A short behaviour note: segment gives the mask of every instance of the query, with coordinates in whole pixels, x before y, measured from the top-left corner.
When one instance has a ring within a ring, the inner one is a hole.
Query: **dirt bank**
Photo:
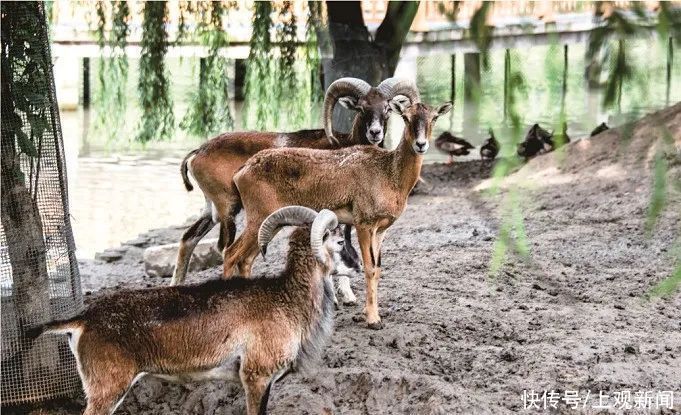
[[[612,397],[615,391],[676,390],[676,411],[681,410],[681,295],[644,302],[645,293],[673,270],[672,247],[680,227],[680,195],[674,194],[652,237],[647,238],[643,226],[651,190],[650,159],[656,147],[650,145],[659,125],[667,125],[676,141],[677,154],[670,156],[674,177],[681,178],[681,104],[639,121],[627,148],[618,145],[620,132],[612,130],[592,139],[571,144],[562,163],[554,154],[538,157],[502,183],[504,190],[513,185],[523,185],[521,200],[532,253],[529,262],[512,256],[495,280],[487,272],[498,224],[498,212],[506,191],[491,198],[476,189],[489,174],[490,166],[479,162],[427,166],[424,171],[426,182],[410,200],[408,210],[388,232],[383,251],[384,271],[378,292],[385,329],[373,332],[353,320],[362,315],[361,306],[340,308],[336,317],[336,330],[316,373],[289,377],[274,388],[269,405],[273,414],[389,414],[510,413],[523,410],[523,389],[590,392],[593,400],[600,390]],[[238,386],[209,383],[179,386],[146,379],[134,387],[119,411],[132,414],[234,414],[244,412],[243,395]],[[83,288],[96,294],[122,286],[140,287],[167,284],[169,280],[145,279],[140,261],[143,246],[178,240],[180,228],[153,231],[128,249],[122,260],[110,264],[82,262]],[[277,271],[285,237],[280,237],[268,256],[270,262],[256,261],[255,273]],[[34,413],[78,414],[82,400],[51,403],[48,409]],[[190,282],[218,276],[218,268],[189,275]],[[354,290],[363,300],[362,278],[354,278]],[[597,413],[591,400],[578,412]],[[554,413],[574,413],[562,402]]]

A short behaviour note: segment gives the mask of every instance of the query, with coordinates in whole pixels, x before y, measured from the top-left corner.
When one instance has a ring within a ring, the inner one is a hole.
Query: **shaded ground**
[[[489,278],[488,267],[498,225],[498,211],[506,190],[496,197],[487,197],[475,187],[484,187],[491,166],[478,162],[427,166],[423,175],[427,183],[416,190],[403,217],[388,231],[383,252],[384,272],[378,293],[385,329],[372,332],[352,319],[361,315],[361,306],[340,308],[337,313],[335,334],[316,373],[292,376],[274,388],[269,405],[273,414],[388,414],[511,413],[523,410],[523,389],[591,392],[592,399],[578,412],[597,413],[592,407],[599,390],[611,396],[618,390],[676,390],[675,411],[681,411],[681,295],[644,302],[644,294],[673,270],[672,246],[680,228],[678,194],[674,194],[652,238],[647,238],[643,227],[651,189],[649,162],[657,147],[651,144],[659,124],[667,125],[676,141],[676,153],[669,156],[673,178],[681,178],[681,104],[640,121],[626,150],[620,151],[618,130],[570,145],[561,164],[554,154],[538,157],[502,183],[503,190],[516,183],[524,186],[521,199],[532,253],[529,262],[512,256],[497,278]],[[146,378],[133,388],[118,412],[134,414],[228,414],[244,412],[243,396],[239,386],[210,383],[177,386]],[[82,262],[83,289],[99,293],[122,286],[142,287],[166,284],[170,281],[144,278],[140,256],[145,245],[177,241],[182,229],[152,230],[116,263]],[[83,399],[59,401],[33,413],[77,414]],[[272,259],[282,257],[283,236],[271,247],[270,262],[256,261],[255,273],[274,272],[281,265]],[[190,282],[217,276],[218,268],[189,275]],[[355,292],[363,300],[362,278],[353,279]],[[563,402],[554,413],[573,413]]]

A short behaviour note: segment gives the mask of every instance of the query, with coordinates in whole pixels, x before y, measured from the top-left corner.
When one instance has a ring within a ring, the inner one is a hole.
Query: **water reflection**
[[[108,142],[92,129],[91,115],[82,110],[62,112],[72,220],[79,257],[93,257],[94,253],[113,246],[151,228],[181,224],[190,216],[198,213],[203,203],[201,192],[185,192],[179,173],[179,163],[186,151],[197,146],[202,140],[187,137],[180,130],[172,143],[152,143],[147,149],[129,150],[139,112],[135,107],[136,61],[131,61],[128,95],[131,105],[126,118],[129,122],[119,134],[120,142]],[[620,110],[604,111],[601,107],[602,92],[589,88],[585,79],[584,45],[568,45],[568,64],[565,81],[567,93],[563,97],[563,47],[539,46],[511,52],[511,65],[520,65],[527,90],[519,106],[523,122],[528,126],[537,121],[550,128],[557,122],[562,99],[565,103],[570,137],[586,136],[593,127],[603,121],[615,126],[626,119],[681,100],[681,88],[666,87],[681,85],[681,64],[675,62],[667,80],[666,45],[640,41],[632,50],[633,65],[640,69],[636,81],[625,86]],[[490,70],[481,67],[479,77],[482,90],[477,104],[466,96],[464,82],[467,63],[462,54],[421,57],[411,61],[401,61],[395,75],[416,78],[424,101],[435,104],[454,99],[454,108],[450,116],[438,121],[434,136],[445,130],[461,135],[478,147],[486,137],[488,127],[500,131],[504,123],[504,78],[505,50],[492,50]],[[185,112],[188,92],[193,86],[195,60],[187,58],[170,62],[177,115]],[[388,146],[396,146],[403,122],[394,116],[389,125]],[[426,157],[426,162],[440,162],[447,159],[433,148]],[[239,127],[241,111],[238,104],[232,111]],[[61,71],[58,63],[54,71]],[[468,157],[477,157],[476,151]]]

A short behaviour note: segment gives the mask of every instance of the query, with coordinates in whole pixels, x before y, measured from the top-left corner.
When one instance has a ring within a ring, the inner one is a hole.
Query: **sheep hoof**
[[[343,301],[343,305],[346,306],[355,306],[357,304],[357,300],[355,299],[353,300],[347,300]]]
[[[379,320],[378,322],[370,323],[368,323],[368,328],[372,330],[379,330],[383,329],[383,325],[381,321]]]

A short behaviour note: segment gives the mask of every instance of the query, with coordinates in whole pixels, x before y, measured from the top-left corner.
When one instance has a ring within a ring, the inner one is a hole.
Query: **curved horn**
[[[418,88],[415,83],[411,80],[403,78],[393,77],[386,79],[378,85],[377,89],[388,101],[398,95],[403,95],[409,98],[412,104],[420,102],[420,94]]]
[[[291,225],[298,226],[308,224],[313,222],[317,216],[317,212],[309,208],[301,206],[288,206],[279,209],[269,215],[263,222],[260,227],[258,234],[258,243],[261,254],[265,257],[268,244],[283,226]]]
[[[327,209],[323,209],[319,213],[312,224],[310,235],[311,250],[319,262],[325,263],[326,257],[323,248],[323,237],[326,231],[335,228],[338,224],[338,220],[335,213]]]
[[[360,98],[367,94],[372,87],[366,82],[357,78],[345,77],[334,81],[328,88],[325,95],[323,110],[323,115],[324,129],[327,137],[332,144],[339,145],[338,140],[333,136],[332,123],[332,114],[336,103],[340,97],[349,95]]]

